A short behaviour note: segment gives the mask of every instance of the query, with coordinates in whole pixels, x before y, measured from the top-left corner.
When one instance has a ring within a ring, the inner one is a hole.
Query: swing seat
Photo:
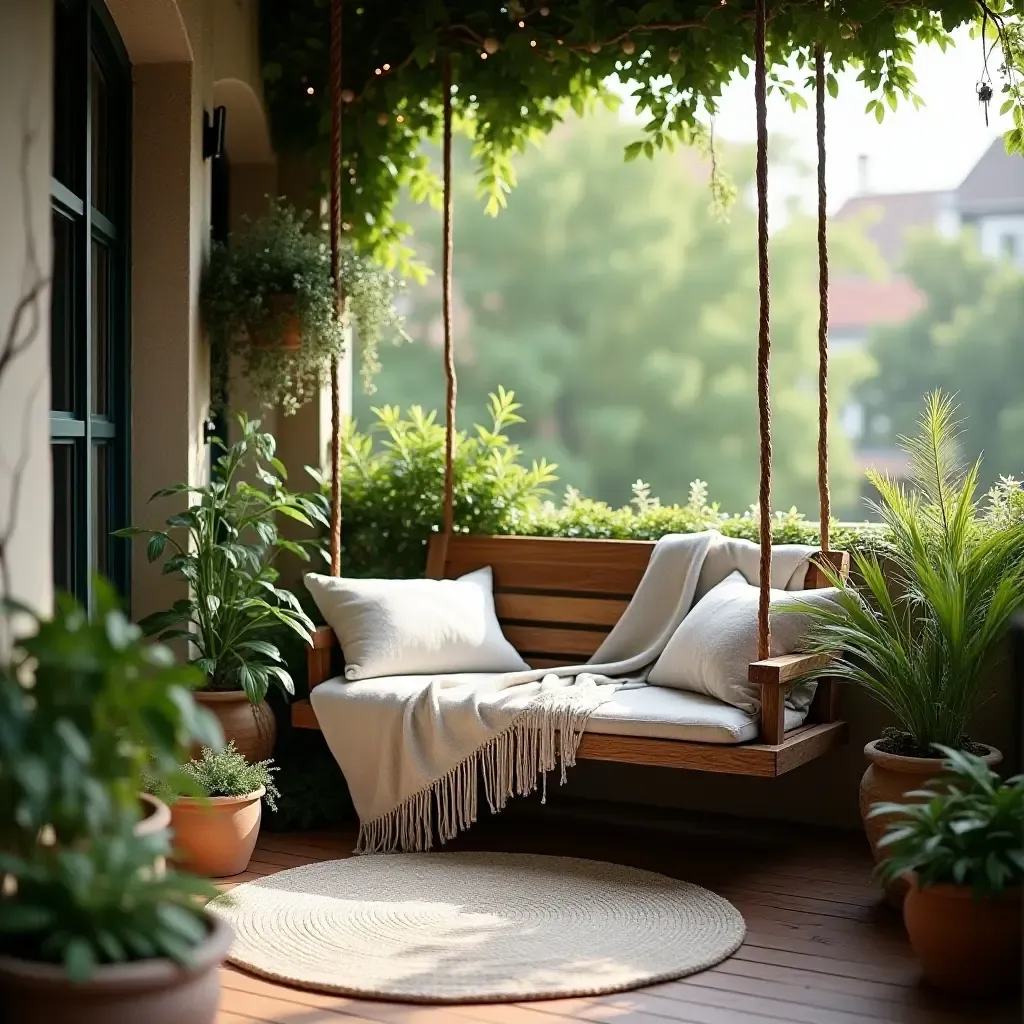
[[[787,655],[753,663],[748,678],[762,687],[760,720],[711,697],[655,686],[622,691],[592,715],[577,752],[579,758],[763,777],[779,776],[847,742],[847,725],[836,716],[836,680],[821,679],[805,721],[798,725],[784,703],[789,684],[808,671],[829,663],[823,655]],[[655,542],[453,535],[433,537],[428,554],[427,576],[451,579],[486,566],[493,567],[496,610],[506,637],[532,667],[541,668],[582,662],[591,656],[622,614],[645,571]],[[332,629],[318,628],[308,658],[310,689],[340,675],[339,649]],[[309,700],[292,705],[292,723],[297,728],[320,729]],[[848,570],[848,555],[833,552],[822,556],[841,572]],[[804,587],[825,586],[820,569],[812,563]]]

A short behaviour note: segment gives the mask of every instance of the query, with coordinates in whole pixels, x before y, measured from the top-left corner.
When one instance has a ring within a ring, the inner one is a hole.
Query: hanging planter
[[[275,349],[287,352],[296,352],[302,348],[302,323],[297,308],[296,296],[282,293],[269,296],[267,302],[268,311],[266,317],[251,320],[246,328],[252,345],[259,350]]]
[[[294,413],[328,384],[331,361],[342,356],[346,342],[346,325],[337,312],[332,279],[330,253],[324,234],[309,223],[309,217],[274,199],[265,215],[255,220],[246,219],[226,244],[214,244],[202,281],[202,314],[212,347],[213,392],[223,405],[229,371],[233,364],[247,380],[248,390],[259,405]],[[377,344],[386,337],[402,340],[401,322],[392,301],[400,285],[389,273],[348,249],[342,253],[348,318],[359,334],[365,381],[375,371]]]

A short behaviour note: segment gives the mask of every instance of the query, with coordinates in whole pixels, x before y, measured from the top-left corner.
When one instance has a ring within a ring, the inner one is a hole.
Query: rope
[[[330,241],[331,273],[335,291],[336,312],[341,316],[344,301],[340,244],[341,222],[341,134],[342,0],[331,0],[330,23],[331,130],[330,177]],[[331,359],[332,436],[331,441],[331,512],[330,553],[331,575],[340,576],[341,548],[341,500],[340,455],[341,410],[340,405],[340,369],[338,357]]]
[[[820,509],[820,547],[823,552],[829,552],[830,499],[828,473],[828,327],[829,311],[828,304],[829,272],[827,243],[825,115],[825,62],[823,45],[818,44],[815,49],[816,98],[818,214],[819,312],[818,346],[819,362],[818,385],[819,406],[818,425],[818,482]]]
[[[446,377],[446,417],[443,525],[445,537],[450,537],[454,530],[454,465],[455,415],[457,385],[452,336],[452,258],[453,254],[452,231],[452,187],[451,183],[452,137],[452,72],[450,55],[445,55],[442,72],[443,104],[443,230],[442,253],[442,292],[444,339],[444,361]]]
[[[766,0],[755,0],[754,46],[755,50],[756,160],[756,182],[758,213],[758,247],[759,315],[757,365],[757,389],[759,420],[760,458],[759,506],[760,565],[758,620],[758,661],[770,657],[770,631],[769,614],[772,556],[771,489],[771,426],[769,361],[771,348],[770,337],[770,317],[767,196],[768,188],[768,143],[766,97]]]

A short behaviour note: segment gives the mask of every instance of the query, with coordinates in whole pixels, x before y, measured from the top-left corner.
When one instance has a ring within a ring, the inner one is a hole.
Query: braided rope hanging
[[[453,254],[452,231],[453,220],[452,199],[452,71],[450,55],[445,54],[442,70],[443,114],[443,227],[442,250],[442,306],[444,337],[444,361],[446,380],[446,417],[444,483],[443,529],[446,542],[454,530],[454,467],[455,415],[457,384],[453,344],[452,313],[452,258]]]
[[[341,247],[341,99],[342,0],[331,0],[330,19],[330,82],[331,98],[330,165],[330,238],[331,274],[334,285],[336,310],[341,317],[344,307],[344,290]],[[340,576],[341,524],[340,436],[341,430],[340,373],[339,359],[334,356],[330,365],[332,414],[331,456],[331,512],[330,553],[331,575]]]
[[[767,194],[768,186],[768,147],[766,93],[766,0],[755,0],[754,46],[755,50],[755,67],[754,84],[756,115],[756,169],[755,173],[757,197],[759,311],[757,361],[757,390],[759,421],[760,459],[759,501],[760,579],[758,616],[758,661],[770,657],[770,629],[769,614],[772,558],[771,487],[771,425],[769,364],[771,347],[770,338],[770,315]]]
[[[826,554],[829,550],[830,499],[828,475],[828,310],[829,272],[827,247],[825,113],[825,61],[823,45],[818,44],[815,49],[816,110],[818,214],[817,235],[819,271],[818,382],[818,444],[817,461],[819,498],[820,548]]]

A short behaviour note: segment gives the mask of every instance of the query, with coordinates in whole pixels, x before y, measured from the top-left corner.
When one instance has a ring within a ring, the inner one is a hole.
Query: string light
[[[547,17],[550,13],[550,8],[543,6],[538,10],[542,17]]]
[[[490,36],[483,39],[483,49],[487,54],[492,55],[497,52],[500,47],[499,41],[495,38]]]
[[[378,125],[383,126],[387,125],[389,118],[389,116],[387,112],[382,111],[377,114],[377,118],[376,118]]]
[[[396,116],[396,120],[399,124],[404,122],[404,116],[400,114]]]
[[[389,63],[385,63],[384,65],[383,63],[383,69],[385,72],[390,70],[392,68],[391,67]]]
[[[530,46],[532,47],[536,47],[537,45],[537,41],[533,38],[530,42]]]
[[[621,46],[622,52],[626,55],[631,55],[635,53],[636,47],[635,43],[631,39],[627,39],[622,42]]]
[[[314,95],[315,90],[313,86],[309,86],[306,90],[307,94],[311,96]]]
[[[486,60],[488,56],[489,55],[485,52],[481,52],[480,56],[482,60]]]
[[[383,73],[382,72],[381,68],[376,68],[375,70],[375,74],[379,76]]]
[[[344,103],[350,103],[354,101],[355,97],[354,92],[350,89],[346,89],[341,91],[341,98]]]
[[[518,23],[518,27],[521,28],[525,28],[525,21],[520,20]]]

